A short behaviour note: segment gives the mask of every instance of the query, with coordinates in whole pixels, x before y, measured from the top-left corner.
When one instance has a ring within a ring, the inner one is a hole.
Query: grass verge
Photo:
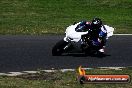
[[[78,83],[76,78],[77,76],[77,72],[65,72],[63,73],[59,71],[54,72],[50,73],[46,73],[46,72],[41,71],[35,74],[31,74],[23,75],[15,77],[0,76],[0,88],[132,88],[132,82],[124,84],[84,84],[82,85]],[[130,74],[128,75],[132,76],[132,69],[128,68],[127,69],[119,70],[103,70],[95,69],[87,70],[86,73],[89,74]]]
[[[66,27],[76,21],[86,20],[90,20],[94,17],[100,17],[104,22],[104,23],[109,25],[115,28],[115,33],[132,33],[132,0],[0,0],[0,34],[4,35],[7,34],[15,35],[19,34],[26,35],[41,35],[49,33],[57,34],[61,34],[64,33]]]

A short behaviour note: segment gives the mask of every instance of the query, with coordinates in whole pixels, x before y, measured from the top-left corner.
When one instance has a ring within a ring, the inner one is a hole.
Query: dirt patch
[[[18,76],[16,77],[19,78],[31,80],[53,80],[51,81],[61,80],[62,76],[60,72],[51,72],[49,73],[45,72],[42,72],[33,74],[29,73],[31,74],[26,74]]]

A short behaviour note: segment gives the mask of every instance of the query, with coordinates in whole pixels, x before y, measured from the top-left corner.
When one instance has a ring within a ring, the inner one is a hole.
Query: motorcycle
[[[66,34],[64,38],[59,41],[53,46],[52,51],[52,55],[55,56],[59,56],[65,53],[67,53],[73,50],[80,50],[82,53],[87,54],[93,54],[98,53],[99,47],[98,45],[92,45],[91,43],[90,36],[88,36],[88,31],[81,31],[83,32],[76,31],[77,26],[81,23],[80,22],[72,25],[70,25],[70,26],[66,28],[65,34]],[[107,25],[104,25],[105,29],[106,27],[107,33],[107,37],[106,37],[107,39],[111,36],[113,35],[114,28]]]

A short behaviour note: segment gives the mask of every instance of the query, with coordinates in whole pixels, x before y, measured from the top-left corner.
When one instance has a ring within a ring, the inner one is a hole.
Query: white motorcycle
[[[93,53],[97,53],[99,49],[98,46],[93,47],[93,46],[91,47],[89,43],[90,42],[89,37],[90,36],[84,36],[88,34],[88,31],[83,32],[79,32],[74,29],[78,26],[79,23],[80,25],[80,22],[73,25],[69,25],[71,26],[67,27],[65,32],[66,36],[61,40],[54,45],[56,46],[53,46],[52,51],[52,55],[55,56],[59,56],[63,54],[63,53],[67,53],[74,49],[78,49],[82,51],[80,52],[87,54],[92,52]],[[107,25],[104,25],[105,29],[106,27],[107,35],[107,39],[111,36],[113,35],[114,28]],[[82,42],[85,42],[85,44],[82,48]]]

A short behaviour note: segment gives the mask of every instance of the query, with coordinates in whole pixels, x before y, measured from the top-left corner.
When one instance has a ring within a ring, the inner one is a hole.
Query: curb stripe
[[[115,35],[132,35],[132,34],[112,34]]]
[[[39,71],[24,71],[20,72],[12,72],[4,73],[0,73],[0,76],[16,76],[28,74],[32,74],[39,73]],[[122,70],[123,68],[127,68],[125,67],[99,67],[95,68],[83,68],[86,70],[94,69],[107,70],[111,70],[109,69],[116,70]],[[40,70],[42,71],[50,73],[51,72],[61,71],[61,72],[74,71],[77,69],[61,69],[59,70]]]

